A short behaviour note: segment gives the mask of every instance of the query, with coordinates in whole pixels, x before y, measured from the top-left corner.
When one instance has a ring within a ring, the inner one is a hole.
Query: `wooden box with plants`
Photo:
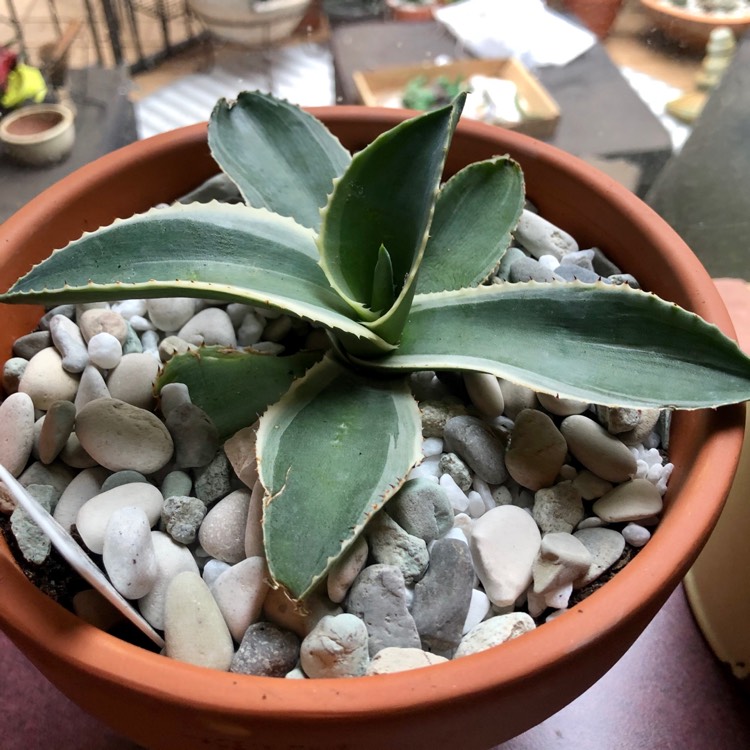
[[[463,100],[417,118],[398,110],[338,107],[306,112],[260,93],[217,104],[208,127],[198,125],[135,144],[87,166],[38,197],[0,228],[5,398],[0,429],[6,540],[0,547],[0,624],[50,681],[87,710],[145,747],[488,747],[535,725],[583,692],[623,654],[684,575],[717,519],[738,460],[750,382],[750,362],[730,339],[730,320],[706,272],[672,230],[633,195],[575,158],[527,137],[475,122],[458,122]],[[134,603],[131,615],[164,651],[116,637],[57,603],[30,583],[23,572],[40,573],[45,544],[23,507],[73,533],[109,577],[105,589]]]

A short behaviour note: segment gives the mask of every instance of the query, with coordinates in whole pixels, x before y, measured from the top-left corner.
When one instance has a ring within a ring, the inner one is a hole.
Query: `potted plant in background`
[[[301,22],[312,0],[231,0],[187,0],[190,9],[216,39],[239,44],[248,47],[255,47],[267,45],[280,41],[291,35]]]
[[[373,678],[306,683],[234,676],[171,661],[124,643],[83,623],[44,597],[25,580],[2,548],[5,593],[0,610],[4,628],[51,680],[85,708],[133,738],[154,747],[215,741],[222,732],[238,746],[306,746],[402,744],[419,736],[421,743],[461,742],[465,747],[482,747],[507,738],[543,719],[584,690],[625,651],[685,572],[716,519],[736,464],[742,431],[739,408],[676,414],[672,456],[677,468],[663,520],[653,540],[624,571],[565,616],[501,647],[430,669]],[[324,321],[343,333],[338,343],[361,363],[374,355],[368,344],[380,337],[387,343],[373,363],[413,367],[398,356],[416,356],[428,337],[401,335],[423,315],[455,303],[461,311],[464,292],[415,299],[416,268],[432,251],[424,246],[448,136],[457,117],[450,107],[399,128],[398,138],[413,135],[407,150],[388,151],[396,138],[392,133],[351,162],[325,213],[319,242],[332,286],[369,326],[342,312],[341,301],[330,302]],[[464,187],[470,175],[507,163],[491,157],[508,151],[523,167],[531,198],[547,218],[591,243],[603,244],[612,260],[636,274],[648,288],[730,330],[729,322],[705,272],[672,231],[636,198],[573,158],[526,138],[476,123],[460,124],[446,163],[449,175],[479,160],[491,160],[454,178]],[[216,172],[206,148],[204,128],[198,126],[134,145],[85,169],[20,212],[3,226],[5,282],[11,281],[53,248],[96,226],[177,197]],[[748,367],[731,343],[719,343],[716,333],[685,313],[645,295],[573,286],[564,290],[544,289],[541,311],[555,298],[569,302],[573,296],[635,300],[655,326],[685,323],[718,347],[719,358],[738,374],[739,391],[712,397],[709,404],[739,400]],[[318,113],[347,147],[355,152],[405,116],[397,111],[333,108]],[[370,224],[360,199],[389,170],[421,187],[396,196],[399,204],[407,194],[413,211],[409,220],[386,221],[393,204],[390,181],[375,203],[384,212]],[[251,96],[241,106],[217,110],[225,132],[213,145],[225,168],[237,178],[246,168],[228,165],[234,155],[245,153],[233,117],[248,114]],[[337,249],[361,233],[363,220],[374,230],[363,235],[381,238],[385,219],[392,251],[379,238],[362,263],[337,263]],[[66,283],[74,272],[61,253],[14,288],[15,299],[36,297],[30,290],[59,260]],[[10,308],[3,346],[8,350],[10,336],[32,328],[39,308]],[[548,373],[535,382],[541,389],[581,396],[580,386]],[[349,159],[320,133],[326,164],[338,173]],[[139,222],[143,226],[191,216],[191,210],[163,208]],[[673,349],[675,373],[696,372],[690,347]],[[676,376],[670,396],[657,397],[657,402],[701,406],[689,389],[679,398]],[[80,248],[105,240],[107,253],[114,252],[118,230],[85,236]],[[297,206],[316,222],[315,202],[289,200],[288,185],[274,197]],[[301,584],[277,577],[300,596],[322,571],[309,568]],[[159,724],[148,728],[134,719],[157,701]],[[263,111],[289,110],[286,105],[257,106],[265,126],[277,122]],[[309,137],[310,121],[296,113],[293,119]],[[470,293],[489,300],[499,293],[491,288]],[[294,144],[309,156],[311,142],[304,137]],[[310,236],[283,220],[284,231]],[[408,157],[421,166],[410,171],[403,166]],[[308,299],[301,314],[309,316],[314,300]],[[215,211],[198,207],[192,219]],[[99,290],[110,299],[116,292],[108,286]],[[437,215],[454,214],[444,202]],[[482,369],[496,368],[484,354]],[[121,227],[138,231],[139,220]],[[39,226],[45,226],[45,242],[38,238]],[[621,365],[634,360],[623,351]],[[50,214],[48,200],[61,208]],[[77,294],[71,289],[49,295]],[[697,359],[710,355],[708,345]],[[611,376],[621,381],[617,366]]]
[[[386,4],[393,19],[404,21],[428,21],[433,19],[435,10],[441,6],[447,4],[447,0],[386,0]]]

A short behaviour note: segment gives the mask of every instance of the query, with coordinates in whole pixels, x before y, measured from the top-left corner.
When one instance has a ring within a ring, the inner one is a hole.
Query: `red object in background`
[[[4,93],[9,73],[16,67],[17,61],[17,54],[4,47],[0,47],[0,94]]]

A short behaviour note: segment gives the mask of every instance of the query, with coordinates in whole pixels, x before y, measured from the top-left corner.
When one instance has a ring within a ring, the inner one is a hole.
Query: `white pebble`
[[[625,526],[621,532],[627,543],[634,547],[642,547],[651,539],[651,533],[640,524],[630,523]]]
[[[203,567],[202,576],[205,583],[210,587],[220,575],[231,568],[231,565],[223,561],[211,558],[207,561]]]
[[[129,320],[134,316],[144,316],[147,311],[146,299],[130,299],[111,303],[111,309],[119,314],[124,318]]]
[[[126,599],[139,599],[150,591],[156,579],[157,567],[155,554],[151,536],[150,521],[143,509],[139,507],[128,506],[120,508],[111,514],[105,529],[102,553],[104,566],[112,584]]]
[[[131,327],[137,332],[142,332],[151,330],[155,330],[154,324],[146,318],[140,315],[133,315],[129,320]]]
[[[422,452],[425,457],[440,456],[443,451],[443,439],[435,437],[429,437],[422,441]]]
[[[447,539],[456,539],[468,545],[469,543],[467,535],[461,528],[455,526],[449,530],[442,538]]]
[[[448,474],[444,474],[440,477],[439,484],[444,488],[453,508],[456,513],[463,513],[469,508],[469,500],[465,493],[460,489],[453,478]]]
[[[463,636],[484,620],[490,610],[491,604],[489,599],[484,592],[478,589],[472,589],[471,601],[469,607],[462,631]]]
[[[88,353],[91,362],[100,368],[110,370],[118,365],[122,357],[122,347],[119,341],[112,334],[105,332],[100,332],[92,337],[88,343]]]
[[[244,317],[237,329],[237,345],[243,347],[252,346],[259,342],[261,338],[265,324],[264,320],[260,318],[250,311]]]
[[[538,258],[538,262],[550,270],[555,271],[560,264],[558,259],[554,256],[550,254],[543,254]]]
[[[468,513],[470,517],[475,519],[484,514],[487,509],[485,505],[485,502],[481,494],[474,490],[470,490],[467,495],[468,499]]]
[[[544,596],[545,602],[547,606],[556,609],[562,609],[567,607],[569,599],[573,589],[573,584],[569,583],[559,588],[546,593]]]

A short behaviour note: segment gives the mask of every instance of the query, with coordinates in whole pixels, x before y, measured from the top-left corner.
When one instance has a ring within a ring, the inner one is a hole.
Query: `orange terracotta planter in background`
[[[0,626],[37,667],[67,696],[121,733],[149,748],[356,748],[362,750],[409,747],[488,748],[535,725],[578,696],[609,669],[648,624],[694,560],[717,519],[734,474],[742,442],[744,411],[742,407],[675,414],[671,458],[676,466],[667,495],[663,520],[649,543],[630,564],[594,594],[558,619],[502,646],[438,666],[393,675],[337,680],[288,680],[229,674],[187,665],[135,647],[85,623],[40,593],[17,568],[5,543],[0,543]],[[584,247],[595,245],[654,292],[702,315],[731,335],[731,323],[715,287],[701,265],[670,227],[631,193],[581,161],[541,142],[491,126],[467,121],[459,125],[446,167],[450,174],[470,162],[509,152],[523,167],[529,196],[544,216],[573,234]],[[55,248],[97,226],[178,197],[217,171],[209,155],[204,124],[132,144],[82,169],[42,194],[0,227],[0,283],[4,287]],[[400,110],[338,107],[313,110],[350,150],[358,150],[406,115]],[[36,326],[39,308],[1,306],[0,351],[7,358],[13,339]]]

